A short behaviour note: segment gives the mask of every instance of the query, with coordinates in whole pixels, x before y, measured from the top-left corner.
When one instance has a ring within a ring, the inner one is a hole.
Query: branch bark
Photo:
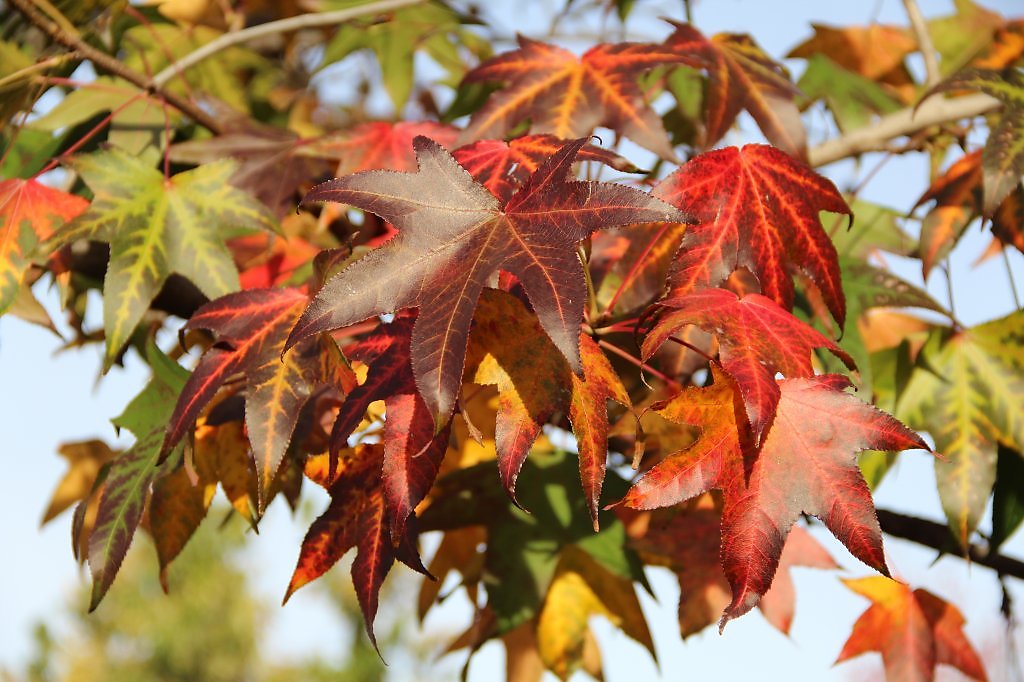
[[[93,63],[97,68],[115,75],[158,97],[202,126],[216,133],[221,132],[221,127],[217,121],[194,103],[157,87],[144,75],[128,67],[117,59],[91,46],[78,37],[67,32],[55,21],[39,12],[30,0],[9,0],[10,4],[14,7],[31,23],[42,31],[56,43],[72,50]]]
[[[10,0],[10,4],[55,42],[74,51],[95,64],[98,68],[115,75],[160,98],[199,124],[215,133],[222,133],[222,124],[194,103],[164,89],[171,80],[196,64],[232,46],[253,41],[265,36],[285,33],[308,28],[336,25],[363,16],[382,13],[421,3],[426,0],[384,0],[352,8],[322,13],[310,13],[262,24],[238,31],[222,35],[169,65],[151,79],[128,67],[117,59],[93,47],[74,34],[66,30],[56,21],[38,11],[31,0]]]
[[[358,17],[391,11],[422,3],[426,0],[380,0],[376,2],[356,7],[328,12],[304,14],[258,25],[238,31],[224,34],[169,65],[153,77],[152,82],[155,87],[161,88],[176,76],[209,57],[232,46],[253,41],[266,36],[286,33],[308,28],[337,25]]]
[[[882,531],[889,535],[914,542],[951,555],[964,557],[964,551],[955,541],[946,525],[919,518],[901,514],[878,508],[877,512]],[[1000,575],[1010,576],[1024,580],[1024,561],[993,552],[984,547],[972,544],[967,547],[966,558],[976,564],[993,569]]]
[[[873,124],[827,141],[809,150],[810,166],[822,166],[846,158],[873,151],[886,151],[890,149],[895,139],[918,132],[930,126],[986,114],[1001,106],[1001,101],[984,94],[974,94],[951,99],[931,97],[915,108],[907,108],[882,117]]]

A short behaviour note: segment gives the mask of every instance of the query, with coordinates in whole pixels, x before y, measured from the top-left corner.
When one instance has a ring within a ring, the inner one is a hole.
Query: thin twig
[[[916,0],[902,0],[917,41],[919,49],[924,59],[926,74],[926,82],[929,87],[937,85],[941,80],[941,76],[934,46],[931,40],[927,25]]]
[[[158,96],[169,105],[177,109],[200,125],[216,133],[221,132],[221,126],[215,119],[193,103],[169,92],[164,92],[149,79],[126,65],[116,58],[93,47],[77,36],[68,33],[55,21],[39,12],[31,0],[9,0],[10,5],[19,11],[31,23],[48,35],[53,41],[78,53],[81,57],[90,61],[98,68],[120,77],[147,92]]]
[[[624,350],[600,338],[597,342],[599,346],[620,357],[641,369],[643,371],[650,373],[670,386],[677,389],[681,387],[680,383],[657,369],[640,360]]]
[[[211,56],[232,46],[253,41],[266,36],[282,34],[304,29],[336,25],[359,17],[387,12],[422,3],[426,0],[380,0],[376,2],[351,8],[328,12],[304,14],[254,26],[238,31],[227,33],[202,46],[166,67],[154,77],[152,83],[154,87],[161,88],[179,74]],[[18,3],[26,0],[13,0]]]
[[[1022,310],[1020,298],[1018,293],[1014,275],[1012,270],[1012,266],[1005,245],[1000,250],[1009,281],[1010,286],[1015,307],[1018,311]]]
[[[982,93],[949,99],[933,96],[915,108],[909,107],[880,118],[873,124],[827,141],[809,150],[810,166],[820,166],[867,152],[889,150],[894,139],[915,133],[930,126],[982,115],[990,112],[1002,105],[1000,101]]]
[[[5,86],[27,76],[59,65],[71,58],[71,54],[63,54],[54,56],[35,63],[11,73],[0,79],[0,88]]]

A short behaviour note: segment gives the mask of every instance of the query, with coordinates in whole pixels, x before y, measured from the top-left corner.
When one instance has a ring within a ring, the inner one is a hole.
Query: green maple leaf
[[[238,290],[238,273],[223,240],[254,229],[275,229],[275,222],[269,211],[251,196],[227,184],[236,166],[232,161],[214,162],[167,178],[146,163],[118,151],[108,151],[77,158],[69,163],[96,195],[89,209],[54,235],[44,246],[51,251],[81,238],[110,243],[111,253],[104,284],[104,327],[106,331],[105,369],[109,368],[169,276],[174,272],[188,278],[210,299]]]
[[[938,487],[943,507],[954,533],[964,545],[983,514],[996,477],[998,444],[1002,443],[1018,450],[1024,449],[1024,414],[1019,397],[1024,394],[1024,352],[1019,341],[1024,335],[1024,313],[1018,313],[969,329],[953,332],[947,328],[935,330],[923,347],[915,369],[897,407],[897,416],[913,428],[928,431],[935,440],[936,450],[948,459],[935,462]]]

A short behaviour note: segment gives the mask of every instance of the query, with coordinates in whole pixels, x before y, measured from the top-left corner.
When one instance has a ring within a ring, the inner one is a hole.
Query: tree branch
[[[172,93],[166,92],[155,86],[152,81],[142,74],[128,67],[117,59],[91,46],[78,37],[67,32],[55,21],[39,12],[31,0],[9,0],[10,4],[18,10],[31,23],[41,30],[55,42],[74,51],[84,58],[90,61],[98,68],[113,74],[160,98],[202,126],[216,133],[221,132],[221,126],[215,119],[193,103]]]
[[[946,525],[927,520],[905,515],[878,508],[877,513],[882,531],[889,535],[911,541],[954,556],[964,556],[962,548],[957,544]],[[968,546],[966,556],[973,563],[993,569],[1000,575],[1010,576],[1024,580],[1024,561],[996,553],[990,552],[987,548],[973,544]]]
[[[890,149],[894,139],[915,133],[930,126],[986,114],[1002,105],[1000,101],[983,93],[949,99],[933,96],[914,108],[909,107],[881,118],[873,124],[827,141],[809,150],[810,166],[822,166],[849,157],[872,151],[885,151]]]
[[[931,40],[927,25],[916,0],[902,0],[918,44],[919,50],[923,56],[926,70],[926,82],[929,87],[937,85],[941,80],[941,76],[934,46]]]
[[[235,45],[253,41],[266,36],[287,33],[303,29],[335,25],[363,16],[381,13],[423,3],[426,0],[380,0],[373,3],[346,9],[319,13],[310,13],[257,25],[239,31],[226,33],[204,45],[163,69],[151,79],[154,86],[160,88],[172,79],[192,66],[221,51]]]

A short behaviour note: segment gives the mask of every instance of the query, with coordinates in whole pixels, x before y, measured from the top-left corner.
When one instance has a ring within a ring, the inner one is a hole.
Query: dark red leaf
[[[318,187],[306,197],[308,201],[339,201],[374,212],[395,225],[400,234],[327,282],[300,319],[290,337],[289,346],[309,336],[352,324],[378,314],[416,306],[419,311],[412,333],[411,354],[415,381],[438,427],[451,415],[462,376],[469,325],[481,291],[501,269],[515,275],[523,286],[544,329],[578,374],[580,370],[579,331],[587,292],[576,244],[597,229],[654,220],[683,220],[683,214],[639,190],[607,183],[567,181],[569,170],[585,139],[567,144],[540,166],[504,205],[475,180],[443,148],[425,137],[414,140],[420,169],[414,174],[374,171],[334,180]]]
[[[852,212],[832,182],[778,149],[763,145],[747,145],[742,148],[729,147],[696,156],[656,186],[652,193],[693,215],[698,222],[686,232],[670,277],[671,294],[678,296],[699,288],[720,286],[737,268],[745,268],[757,277],[762,293],[788,309],[792,307],[794,292],[792,274],[802,272],[816,285],[834,318],[842,324],[845,318],[845,301],[842,290],[837,253],[819,218],[820,210],[852,216]]]

